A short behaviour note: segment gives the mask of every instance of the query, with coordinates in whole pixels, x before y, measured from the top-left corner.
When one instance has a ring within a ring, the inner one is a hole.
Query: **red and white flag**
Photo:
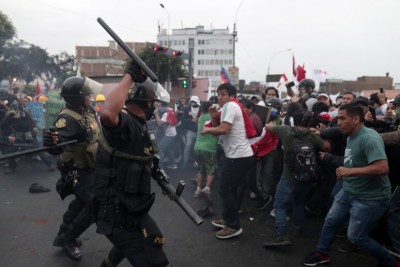
[[[288,79],[285,73],[283,73],[281,77],[277,86],[278,89],[282,84],[286,84],[288,81]]]
[[[306,78],[306,71],[303,63],[303,66],[298,65],[297,68],[297,73],[296,80],[299,82]]]

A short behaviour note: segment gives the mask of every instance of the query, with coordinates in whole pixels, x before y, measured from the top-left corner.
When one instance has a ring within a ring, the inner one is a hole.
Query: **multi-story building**
[[[94,77],[103,76],[116,76],[124,74],[124,66],[128,57],[121,47],[117,45],[116,41],[109,41],[109,46],[76,46],[76,55],[77,63],[80,68],[81,73],[86,76]],[[139,54],[143,48],[149,45],[155,45],[144,42],[126,42],[127,46],[131,49],[137,54]]]
[[[193,74],[198,77],[205,77],[211,79],[211,86],[217,87],[221,82],[220,74],[222,65],[228,72],[228,69],[234,65],[234,35],[228,31],[230,29],[213,29],[207,30],[202,26],[198,26],[194,28],[172,29],[172,34],[168,35],[167,30],[161,29],[157,36],[157,44],[166,47],[176,50],[183,51],[189,54],[189,45],[191,41],[193,44]]]

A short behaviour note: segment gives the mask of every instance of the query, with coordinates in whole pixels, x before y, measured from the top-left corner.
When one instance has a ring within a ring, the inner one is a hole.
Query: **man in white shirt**
[[[211,224],[222,229],[216,233],[216,237],[222,239],[227,239],[241,234],[243,230],[240,226],[240,221],[236,198],[236,191],[241,181],[245,176],[247,171],[255,162],[253,153],[247,137],[245,124],[244,115],[242,110],[236,99],[236,88],[228,83],[220,85],[217,89],[219,105],[222,106],[220,117],[215,107],[210,107],[210,114],[212,118],[212,123],[214,127],[204,127],[202,134],[211,134],[215,136],[220,136],[220,142],[226,157],[222,165],[221,176],[221,180],[219,192],[222,200],[223,208],[223,219],[213,220]]]

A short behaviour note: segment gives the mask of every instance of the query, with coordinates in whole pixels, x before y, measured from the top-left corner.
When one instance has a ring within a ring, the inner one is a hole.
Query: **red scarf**
[[[241,103],[240,104],[236,98],[235,97],[234,99],[230,101],[237,103],[241,109],[244,121],[247,138],[249,138],[249,139],[254,137],[258,134],[257,133],[246,112],[243,107]],[[217,119],[217,122],[220,123],[221,119],[221,111],[219,111]],[[211,120],[210,122],[204,125],[204,127],[213,127]]]

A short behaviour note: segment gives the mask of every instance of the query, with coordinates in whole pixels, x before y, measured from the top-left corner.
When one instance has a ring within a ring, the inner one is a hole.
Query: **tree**
[[[170,80],[175,86],[178,82],[178,78],[187,76],[187,72],[184,68],[184,61],[178,57],[168,56],[162,53],[153,51],[152,47],[150,44],[144,48],[138,56],[143,60],[146,64],[157,76],[161,84],[168,80],[168,60],[170,60],[169,69],[170,67]]]
[[[8,41],[15,37],[16,37],[16,32],[15,28],[12,23],[7,16],[0,11],[0,57],[1,59],[2,49],[6,43]]]
[[[41,77],[41,74],[46,72],[49,68],[49,64],[51,64],[51,60],[46,50],[34,45],[25,42],[22,40],[20,41],[8,42],[3,49],[3,56],[0,61],[2,68],[0,71],[0,77],[16,77],[23,81],[27,83],[33,82],[35,78]]]
[[[0,60],[0,64],[2,67],[0,70],[0,79],[5,78],[9,79],[15,77],[28,84],[36,79],[40,79],[44,83],[47,90],[53,87],[54,82],[57,87],[63,82],[67,76],[72,76],[73,74],[75,63],[75,57],[63,52],[58,55],[50,56],[47,51],[37,46],[25,42],[21,40],[21,41],[8,42],[3,50],[3,56]]]

